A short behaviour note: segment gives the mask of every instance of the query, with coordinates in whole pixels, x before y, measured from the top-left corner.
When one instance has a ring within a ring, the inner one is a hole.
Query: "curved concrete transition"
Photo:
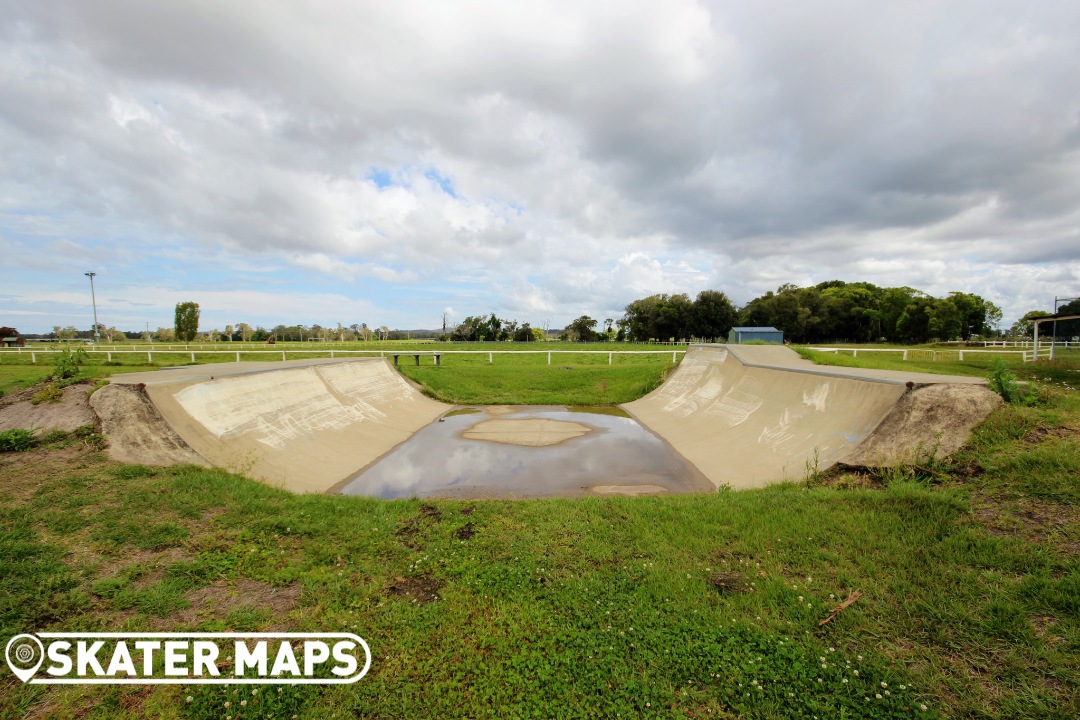
[[[344,360],[304,360],[268,363],[250,362],[180,367],[112,377],[112,383],[141,385],[168,425],[197,453],[212,463],[296,492],[322,492],[378,458],[447,411],[451,407],[425,397],[380,357]],[[111,453],[124,454],[122,448],[109,436]]]
[[[661,387],[640,400],[623,405],[638,421],[661,436],[719,487],[724,484],[736,489],[759,487],[778,481],[803,479],[810,473],[839,463],[884,466],[923,461],[930,456],[942,457],[956,451],[972,430],[1002,400],[987,388],[985,379],[815,365],[784,346],[693,346]]]
[[[917,462],[954,452],[1001,399],[976,378],[815,366],[783,346],[694,346],[657,391],[623,406],[636,420],[664,440],[716,487],[749,488],[786,480],[798,480],[837,463],[879,465]],[[130,463],[208,462],[298,492],[324,492],[356,474],[453,408],[423,395],[382,358],[183,366],[115,377],[92,397],[115,458]],[[532,421],[506,417],[479,422],[462,436],[480,441],[541,446],[573,441],[592,429],[576,422]],[[622,494],[655,493],[657,485],[629,487],[625,469],[595,491]],[[486,415],[512,414],[513,408],[491,407]],[[550,472],[564,475],[556,462]]]

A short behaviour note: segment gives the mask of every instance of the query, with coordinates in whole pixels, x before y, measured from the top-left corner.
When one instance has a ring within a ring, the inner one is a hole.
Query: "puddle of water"
[[[392,499],[406,497],[511,498],[594,495],[715,492],[714,485],[659,438],[621,411],[590,412],[583,408],[503,407],[454,411],[426,427],[372,465],[340,484],[339,493]],[[538,432],[558,432],[564,422],[588,427],[588,433],[553,444],[534,446],[463,437],[472,427],[495,420]]]

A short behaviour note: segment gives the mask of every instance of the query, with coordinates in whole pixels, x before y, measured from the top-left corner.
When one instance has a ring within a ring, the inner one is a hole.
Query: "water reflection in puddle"
[[[714,485],[659,438],[617,408],[490,407],[451,412],[425,428],[366,469],[339,485],[339,493],[384,498],[418,497],[513,498],[609,494],[632,495],[671,492],[715,492]]]

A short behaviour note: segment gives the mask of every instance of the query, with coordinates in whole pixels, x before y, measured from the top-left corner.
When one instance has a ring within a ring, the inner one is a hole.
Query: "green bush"
[[[69,380],[79,377],[81,366],[88,361],[88,355],[82,348],[78,348],[73,351],[69,348],[65,348],[54,360],[54,366],[53,379],[58,380]]]
[[[36,443],[32,430],[15,428],[0,432],[0,452],[11,452],[26,451],[33,447]]]
[[[989,384],[991,389],[999,394],[1007,402],[1011,404],[1030,405],[1034,403],[1037,396],[1035,386],[1029,383],[1026,389],[1022,388],[1015,374],[1009,370],[1004,360],[999,357],[994,357],[991,362],[991,372],[989,378]]]

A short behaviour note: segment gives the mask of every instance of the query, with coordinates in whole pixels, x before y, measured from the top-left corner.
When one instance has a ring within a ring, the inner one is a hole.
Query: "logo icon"
[[[40,640],[32,634],[22,634],[14,637],[8,642],[5,653],[9,668],[21,681],[25,682],[33,676],[42,664],[45,654],[44,648]]]

